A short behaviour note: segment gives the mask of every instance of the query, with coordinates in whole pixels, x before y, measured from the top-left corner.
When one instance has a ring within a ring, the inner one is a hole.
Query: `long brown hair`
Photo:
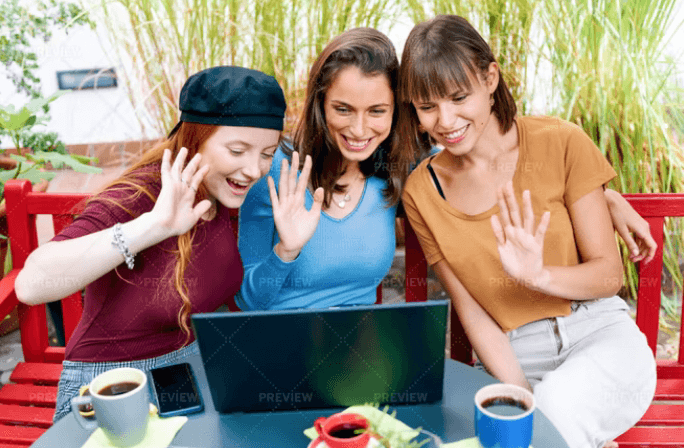
[[[162,157],[165,149],[171,149],[171,161],[175,160],[181,148],[185,146],[188,150],[186,161],[191,160],[201,147],[217,130],[219,126],[187,122],[181,122],[169,138],[147,150],[138,162],[128,169],[118,178],[103,189],[113,188],[122,190],[128,195],[121,199],[115,200],[95,194],[89,201],[100,201],[119,207],[135,218],[137,214],[127,208],[125,204],[136,200],[142,195],[146,195],[155,203],[159,192],[150,190],[150,185],[161,185],[161,174],[160,169]],[[194,227],[187,232],[177,237],[176,262],[173,268],[173,276],[169,279],[180,296],[182,303],[178,313],[178,323],[186,337],[183,346],[188,343],[192,334],[187,322],[192,307],[188,289],[185,279],[185,271],[189,263],[192,251],[192,243],[196,228]],[[197,191],[196,203],[209,196],[202,182]],[[159,288],[163,288],[168,282],[159,282]],[[157,294],[163,293],[158,289]]]
[[[356,28],[347,31],[336,37],[327,45],[313,64],[309,75],[303,114],[297,124],[294,135],[294,148],[300,153],[302,162],[307,154],[312,158],[312,170],[310,178],[314,190],[319,187],[324,187],[324,206],[329,207],[333,193],[340,193],[346,187],[336,184],[344,172],[344,159],[329,131],[326,123],[324,107],[325,95],[341,70],[353,66],[368,76],[383,75],[387,77],[394,97],[397,88],[398,70],[398,61],[393,44],[383,33],[371,28]],[[390,136],[380,144],[373,155],[359,164],[364,177],[375,176],[388,180],[388,184],[383,193],[388,205],[395,205],[399,200],[403,183],[406,178],[410,161],[404,159],[406,153],[399,151],[399,137],[395,131],[397,120],[397,102],[395,98]]]
[[[424,100],[444,97],[450,94],[455,85],[470,88],[470,74],[478,75],[486,72],[492,62],[496,60],[488,44],[466,19],[453,15],[440,15],[429,21],[416,25],[409,34],[403,51],[399,77],[398,100],[401,104],[399,114],[399,135],[412,152],[420,158],[428,153],[432,145],[428,135],[419,131],[419,120],[412,102],[416,99]],[[494,104],[492,110],[499,122],[501,132],[505,133],[512,127],[517,110],[513,97],[499,70],[499,79],[497,87],[493,94]]]

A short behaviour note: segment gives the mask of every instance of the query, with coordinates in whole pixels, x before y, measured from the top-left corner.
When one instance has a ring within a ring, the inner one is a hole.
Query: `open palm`
[[[203,214],[207,212],[211,205],[210,200],[204,200],[195,205],[196,193],[198,187],[209,168],[207,165],[199,167],[201,156],[199,152],[184,168],[184,164],[188,150],[182,147],[172,165],[170,164],[171,153],[168,149],[164,151],[161,166],[161,178],[162,184],[160,192],[152,212],[158,216],[158,222],[169,231],[170,235],[180,235],[191,229],[197,222]]]
[[[492,216],[491,221],[492,227],[497,239],[497,245],[503,267],[507,275],[533,289],[543,274],[543,246],[545,233],[548,227],[550,216],[549,212],[544,213],[536,230],[534,230],[534,215],[529,190],[523,191],[523,216],[522,220],[513,189],[511,181],[503,189],[498,191],[498,198],[503,226],[496,215]]]
[[[313,235],[320,219],[323,197],[323,188],[318,188],[314,193],[314,201],[310,211],[305,208],[305,194],[312,165],[310,156],[306,157],[303,169],[298,179],[297,174],[299,163],[299,153],[293,152],[291,167],[286,160],[282,160],[281,171],[277,193],[273,179],[269,176],[267,180],[272,206],[275,225],[284,250],[298,253]]]

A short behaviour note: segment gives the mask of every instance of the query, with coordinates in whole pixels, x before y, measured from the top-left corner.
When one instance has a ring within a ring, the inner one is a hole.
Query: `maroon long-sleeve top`
[[[171,237],[137,254],[134,269],[130,271],[124,263],[87,286],[85,290],[83,315],[67,346],[65,358],[72,361],[103,362],[138,360],[159,356],[180,348],[186,339],[178,323],[178,315],[182,302],[173,284],[173,271],[176,261],[177,237]],[[185,275],[193,312],[212,312],[238,292],[243,276],[243,266],[229,220],[229,210],[219,204],[215,218],[210,221],[199,220],[194,238],[191,257]],[[134,219],[127,211],[113,204],[101,201],[92,201],[72,224],[52,240],[59,241],[78,237],[112,227],[118,222],[123,223]],[[155,203],[145,194],[134,200],[128,199],[130,191],[119,188],[106,189],[101,196],[123,204],[137,216],[152,209]],[[161,187],[158,180],[148,187],[156,197]],[[70,271],[65,267],[65,280]]]

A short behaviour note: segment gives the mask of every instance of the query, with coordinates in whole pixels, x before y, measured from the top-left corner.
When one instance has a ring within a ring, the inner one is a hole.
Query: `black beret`
[[[181,90],[179,105],[181,112],[180,121],[215,125],[253,127],[282,130],[286,104],[283,92],[275,78],[258,71],[236,66],[218,66],[201,71],[189,77]],[[171,134],[179,127],[177,126]]]

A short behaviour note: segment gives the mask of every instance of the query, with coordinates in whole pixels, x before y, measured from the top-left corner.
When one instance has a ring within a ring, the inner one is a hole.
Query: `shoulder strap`
[[[442,189],[438,179],[431,165],[431,161],[434,156],[433,155],[427,165],[427,167],[430,173],[438,191],[441,197],[446,200],[445,196]]]

